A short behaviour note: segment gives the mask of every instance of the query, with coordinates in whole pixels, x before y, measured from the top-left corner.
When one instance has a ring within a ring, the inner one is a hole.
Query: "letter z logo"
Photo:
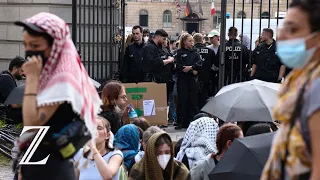
[[[31,143],[27,150],[23,156],[19,164],[22,165],[45,165],[50,155],[50,153],[47,157],[40,161],[36,162],[30,162],[30,160],[36,150],[40,144],[43,139],[49,128],[49,126],[25,126],[22,131],[21,134],[21,135],[25,132],[29,130],[35,129],[39,129],[37,133]]]

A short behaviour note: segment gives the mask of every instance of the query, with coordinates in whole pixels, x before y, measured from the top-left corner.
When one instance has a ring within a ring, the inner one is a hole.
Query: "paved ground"
[[[0,165],[0,180],[13,180],[14,176],[14,175],[10,166],[8,166]]]
[[[163,128],[170,136],[171,137],[173,142],[176,142],[180,139],[184,137],[186,130],[186,129],[179,130],[175,130],[174,127],[174,126],[170,126],[166,128]]]
[[[173,142],[176,142],[180,139],[184,137],[186,129],[179,130],[175,130],[173,126],[170,126],[166,128],[163,128],[170,136],[171,137]],[[14,175],[12,171],[10,166],[0,165],[0,180],[13,180]]]

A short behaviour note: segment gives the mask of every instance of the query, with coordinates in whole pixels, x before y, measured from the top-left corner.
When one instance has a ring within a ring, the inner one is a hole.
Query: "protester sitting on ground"
[[[142,134],[138,127],[132,124],[129,124],[122,127],[121,127],[115,135],[115,142],[114,144],[115,148],[122,151],[124,159],[124,163],[126,170],[126,171],[130,172],[131,167],[134,165],[135,161],[134,157],[138,154],[140,147],[140,137],[142,137]]]
[[[141,161],[135,164],[132,169],[129,176],[129,180],[162,180],[166,179],[175,180],[173,179],[182,180],[186,180],[190,178],[189,170],[181,163],[175,160],[173,156],[173,145],[172,141],[170,137],[167,133],[163,132],[158,132],[150,137],[147,143],[146,152],[144,156]]]
[[[209,154],[218,152],[217,151],[217,149],[215,145],[216,140],[216,136],[219,130],[218,124],[216,122],[213,118],[206,117],[202,117],[192,122],[188,128],[185,135],[179,152],[176,158],[181,162],[183,162],[190,170],[194,165],[194,163],[201,159]]]
[[[217,135],[216,148],[217,146],[217,152],[208,155],[203,159],[195,163],[194,167],[190,170],[191,178],[193,180],[209,180],[208,176],[212,171],[219,161],[222,159],[224,154],[228,149],[233,141],[237,138],[243,138],[243,134],[241,128],[234,124],[230,123],[223,125],[220,129]]]
[[[140,118],[135,118],[132,123],[133,124],[139,127],[144,131],[145,131],[150,127],[150,123],[143,117],[138,117]]]
[[[138,151],[140,152],[135,156],[135,162],[137,163],[142,159],[144,155],[146,150],[146,146],[149,139],[153,134],[160,132],[164,132],[163,130],[156,126],[152,126],[150,127],[145,131],[144,131],[142,139],[142,149],[143,147],[142,151]]]
[[[100,115],[106,119],[110,122],[111,128],[112,133],[116,134],[119,128],[126,124],[129,124],[130,122],[128,115],[127,98],[125,90],[125,88],[121,82],[112,80],[112,81],[107,82],[102,91],[102,93],[101,98],[103,103],[102,107],[102,111]]]
[[[81,180],[94,180],[107,179],[118,180],[120,175],[122,160],[123,162],[123,153],[119,150],[115,150],[113,146],[113,135],[111,131],[110,123],[102,117],[97,116],[97,132],[98,136],[96,138],[95,142],[95,146],[92,146],[90,142],[88,149],[84,148],[85,149],[80,149],[78,153],[74,156],[74,160],[77,166],[75,170],[76,179]],[[88,165],[88,167],[84,167],[87,158],[92,160]],[[88,157],[89,151],[93,151],[92,157]]]
[[[255,124],[250,127],[247,131],[245,135],[246,136],[251,136],[261,134],[273,132],[273,130],[271,128],[270,124],[266,123],[257,123],[259,124]]]

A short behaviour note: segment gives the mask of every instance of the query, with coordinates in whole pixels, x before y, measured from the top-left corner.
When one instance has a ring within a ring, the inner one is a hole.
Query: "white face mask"
[[[149,37],[147,36],[143,38],[145,43],[147,43],[149,39]]]
[[[157,158],[158,162],[160,166],[163,170],[165,169],[167,165],[170,160],[171,156],[170,154],[162,154],[164,155],[159,155]]]

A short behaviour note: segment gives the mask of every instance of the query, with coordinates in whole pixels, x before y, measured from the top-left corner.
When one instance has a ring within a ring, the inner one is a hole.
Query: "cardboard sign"
[[[132,83],[128,83],[124,84],[129,104],[131,103],[136,111],[139,117],[144,116],[146,120],[148,120],[151,125],[167,125],[168,121],[167,120],[168,115],[167,110],[166,84],[159,84],[152,82],[137,83],[139,84]]]

